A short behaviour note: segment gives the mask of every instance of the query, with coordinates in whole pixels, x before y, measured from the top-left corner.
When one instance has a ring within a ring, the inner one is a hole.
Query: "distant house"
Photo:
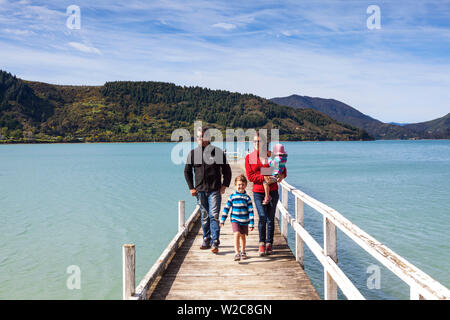
[[[0,134],[0,140],[6,140],[6,136],[5,138],[4,136]]]

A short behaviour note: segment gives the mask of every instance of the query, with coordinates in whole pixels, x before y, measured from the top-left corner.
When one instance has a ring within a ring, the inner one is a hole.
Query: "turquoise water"
[[[177,231],[177,200],[186,200],[186,217],[195,207],[194,198],[190,197],[183,177],[183,166],[173,164],[170,156],[174,144],[166,143],[0,145],[0,286],[0,299],[121,299],[122,273],[122,243],[136,244],[136,277],[139,282]],[[285,142],[288,153],[288,182],[337,210],[355,224],[446,286],[450,286],[449,266],[450,220],[450,141],[376,141],[368,142]],[[339,265],[367,298],[386,299],[404,299],[410,296],[406,285],[342,234],[338,232],[338,249]],[[322,216],[306,206],[305,211],[305,228],[322,244]],[[322,294],[323,270],[313,255],[306,249],[306,269],[318,291]],[[368,289],[366,282],[369,275],[366,271],[370,265],[378,265],[381,271],[380,289]],[[66,269],[72,265],[78,266],[80,271],[80,289],[68,290],[67,281],[70,276]],[[294,234],[290,231],[290,245]]]

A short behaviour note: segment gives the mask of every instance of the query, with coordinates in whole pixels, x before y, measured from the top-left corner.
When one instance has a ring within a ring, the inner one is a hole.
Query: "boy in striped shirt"
[[[246,193],[245,189],[247,185],[247,179],[243,174],[235,178],[236,191],[232,194],[230,196],[223,210],[220,223],[220,227],[222,228],[229,213],[233,232],[234,232],[235,255],[234,260],[238,262],[241,258],[246,260],[247,256],[245,251],[246,241],[246,235],[248,235],[248,227],[252,232],[254,229],[254,217],[252,201],[250,196]],[[240,250],[240,242],[242,242],[242,253]]]

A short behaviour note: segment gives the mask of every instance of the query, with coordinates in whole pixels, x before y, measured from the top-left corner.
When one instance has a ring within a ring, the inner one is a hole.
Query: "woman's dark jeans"
[[[268,205],[264,205],[262,204],[265,194],[263,193],[255,192],[253,193],[255,205],[258,213],[259,219],[258,227],[259,233],[259,243],[268,243],[273,244],[274,231],[275,227],[275,216],[276,206],[279,199],[279,195],[278,190],[269,192],[272,199]]]

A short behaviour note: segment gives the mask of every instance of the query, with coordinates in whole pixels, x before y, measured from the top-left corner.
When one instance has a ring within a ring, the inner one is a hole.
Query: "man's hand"
[[[197,192],[196,189],[190,189],[191,196],[195,196],[193,197],[197,196]]]
[[[251,232],[252,231],[254,230],[254,227],[251,227],[249,228]]]
[[[226,186],[222,186],[220,190],[220,193],[223,194],[224,194],[227,187]]]
[[[220,223],[219,226],[221,229],[224,225],[224,223]]]

